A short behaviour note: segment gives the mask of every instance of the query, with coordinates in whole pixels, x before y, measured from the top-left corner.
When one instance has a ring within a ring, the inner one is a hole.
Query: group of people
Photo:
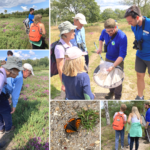
[[[34,8],[30,8],[30,12],[28,18],[29,35],[29,39],[31,44],[32,44],[32,49],[45,49],[45,45],[46,45],[44,40],[42,36],[43,35],[47,34],[46,33],[45,27],[43,23],[41,21],[42,19],[42,15],[40,14],[34,15]]]
[[[66,99],[94,99],[93,93],[91,92],[90,81],[88,74],[84,72],[88,72],[86,68],[88,68],[89,61],[88,52],[86,45],[85,38],[85,32],[84,25],[87,24],[86,19],[84,15],[80,13],[77,13],[74,18],[73,16],[74,22],[73,24],[68,21],[63,22],[58,26],[60,33],[60,37],[59,44],[55,48],[55,54],[57,66],[58,71],[61,82],[61,88],[66,94]],[[145,77],[146,68],[148,68],[148,72],[150,75],[150,51],[149,53],[150,45],[150,29],[149,27],[150,23],[150,19],[141,15],[140,9],[136,6],[132,6],[126,10],[125,17],[127,21],[131,26],[132,31],[133,31],[135,36],[134,47],[137,51],[136,55],[135,68],[137,75],[137,89],[138,93],[135,99],[138,100],[144,100],[143,92],[145,88],[144,75]],[[127,38],[126,34],[117,27],[115,20],[110,18],[106,20],[104,24],[104,28],[99,38],[99,47],[96,53],[102,53],[102,49],[104,41],[105,41],[104,49],[106,53],[106,61],[114,63],[107,71],[110,72],[116,67],[119,66],[124,70],[124,60],[127,54]],[[122,91],[122,84],[117,87],[109,90],[111,91],[105,96],[105,99],[113,99],[113,96],[115,96],[115,99],[121,99]],[[81,63],[79,63],[84,56],[85,62],[85,66],[82,71]],[[85,52],[82,55],[82,57],[80,51]],[[89,96],[84,96],[85,94]]]
[[[31,65],[28,63],[26,63],[22,65],[22,60],[18,57],[13,56],[13,52],[12,51],[8,51],[7,54],[7,59],[6,57],[5,61],[2,61],[0,69],[0,134],[7,133],[8,133],[13,130],[14,130],[15,127],[13,126],[12,119],[12,114],[15,112],[20,94],[23,84],[23,79],[25,79],[31,75],[34,75],[33,69]],[[4,147],[6,143],[4,142],[0,142],[0,148]],[[12,107],[11,107],[9,98],[11,97],[12,105]]]
[[[125,104],[121,104],[120,111],[115,113],[113,117],[113,128],[115,131],[115,150],[118,150],[119,140],[119,135],[121,139],[121,149],[124,149],[125,146],[124,145],[125,127],[125,124],[127,124],[127,126],[126,130],[128,133],[128,145],[125,147],[130,148],[130,150],[133,150],[134,140],[135,142],[135,150],[138,150],[139,146],[139,138],[142,137],[142,118],[139,112],[137,107],[133,106],[132,109],[131,113],[129,115],[127,120],[127,116],[124,112],[126,111],[127,107]],[[150,132],[150,102],[148,101],[146,102],[145,102],[144,106],[146,110],[145,121],[146,121],[145,130],[145,135],[144,139],[147,140],[144,142],[149,144]],[[147,129],[147,133],[146,131]]]

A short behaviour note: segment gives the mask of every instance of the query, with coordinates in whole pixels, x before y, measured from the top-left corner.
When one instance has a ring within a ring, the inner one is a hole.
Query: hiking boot
[[[105,99],[113,99],[114,93],[115,92],[109,92],[105,97]]]
[[[142,99],[137,95],[138,96],[134,99],[137,100],[144,100],[144,96],[143,95]]]
[[[150,144],[150,142],[146,141],[147,142],[142,142],[145,144]]]
[[[4,127],[1,131],[0,129],[0,134],[3,134],[5,131]]]
[[[6,131],[4,132],[6,133],[10,133],[8,132],[14,131],[15,127],[16,126],[12,126],[10,130]]]

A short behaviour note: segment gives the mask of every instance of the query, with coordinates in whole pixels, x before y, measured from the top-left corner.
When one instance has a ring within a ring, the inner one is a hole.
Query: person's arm
[[[97,54],[101,53],[100,54],[102,53],[103,41],[100,40],[99,43],[99,49],[97,50]]]
[[[45,35],[46,33],[45,27],[43,23],[41,23],[42,34]]]
[[[84,98],[87,100],[93,100],[94,99],[94,95],[91,90],[90,82],[90,78],[89,78],[88,74],[86,74],[83,79],[83,90]]]
[[[4,76],[1,72],[0,75],[0,94],[1,94],[5,81],[4,80]]]
[[[11,93],[12,97],[13,108],[12,109],[11,113],[12,115],[15,111],[17,105],[21,90],[23,83],[23,78],[21,74],[21,71],[19,74],[19,76],[18,76],[14,79],[13,86],[13,92]]]
[[[140,123],[142,126],[142,118],[140,116]]]
[[[103,52],[102,51],[103,44],[105,31],[104,29],[101,33],[99,40],[99,49],[97,50],[97,54],[101,53],[100,54]]]
[[[57,67],[59,75],[61,82],[62,86],[61,88],[64,92],[65,90],[65,88],[62,81],[62,71],[64,63],[64,58],[58,58],[60,59],[56,59]]]
[[[129,125],[131,122],[131,113],[130,113],[127,121]]]

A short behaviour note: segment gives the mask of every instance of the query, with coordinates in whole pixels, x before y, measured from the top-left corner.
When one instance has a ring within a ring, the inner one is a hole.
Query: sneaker
[[[125,146],[127,147],[125,148],[129,148],[129,144]]]
[[[120,146],[122,147],[120,148],[124,150],[124,147]]]
[[[142,99],[137,95],[138,96],[134,99],[137,100],[144,100],[144,96],[143,95]]]
[[[8,132],[14,131],[15,127],[16,126],[12,126],[10,130],[6,131],[4,132],[6,133],[10,133]]]
[[[105,99],[113,99],[114,93],[115,92],[109,92],[105,97]]]
[[[1,131],[0,129],[0,134],[3,134],[5,131],[4,127]]]

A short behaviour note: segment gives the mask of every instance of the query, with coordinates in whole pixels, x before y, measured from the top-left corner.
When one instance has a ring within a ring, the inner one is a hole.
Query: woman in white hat
[[[55,52],[55,54],[57,66],[58,71],[62,86],[61,87],[62,90],[65,91],[65,88],[62,82],[62,69],[64,64],[65,52],[68,48],[72,47],[72,44],[70,42],[71,39],[74,39],[74,34],[75,36],[74,30],[78,27],[76,26],[75,26],[68,21],[64,21],[66,22],[61,23],[58,27],[60,31],[60,37],[61,37],[58,45],[56,45],[55,50],[54,54]]]

